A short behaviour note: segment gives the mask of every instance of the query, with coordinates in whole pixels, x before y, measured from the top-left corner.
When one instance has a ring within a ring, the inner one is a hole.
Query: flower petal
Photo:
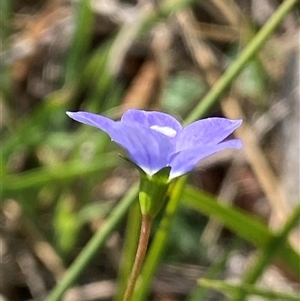
[[[171,168],[170,179],[172,179],[182,175],[192,170],[197,164],[202,159],[211,155],[227,148],[241,148],[242,144],[241,140],[237,139],[233,139],[221,143],[216,145],[208,146],[203,147],[203,146],[198,147],[191,149],[181,151],[177,153],[172,156],[170,164]]]
[[[114,126],[114,130],[112,131],[111,138],[128,152],[130,159],[140,167],[147,174],[151,176],[163,168],[166,167],[169,160],[170,155],[174,150],[174,146],[170,138],[157,132],[142,126],[135,124],[132,125],[118,122]]]
[[[104,116],[86,112],[67,112],[67,115],[76,121],[99,128],[108,134],[112,140],[118,144],[126,150],[131,160],[135,163],[148,174],[152,175],[167,165],[171,153],[174,153],[174,146],[170,138],[156,131],[154,131],[137,123],[132,123],[116,122]]]
[[[175,138],[176,147],[176,151],[179,151],[193,148],[198,147],[210,146],[215,145],[222,141],[227,137],[237,128],[242,124],[242,120],[232,120],[225,118],[206,118],[193,123],[184,128]]]
[[[71,118],[79,122],[92,126],[99,128],[104,131],[108,133],[110,132],[108,132],[112,127],[115,122],[111,119],[97,114],[86,112],[81,111],[77,112],[69,112],[69,111],[65,113]]]
[[[165,113],[154,111],[145,111],[141,110],[131,109],[126,112],[122,117],[121,122],[124,122],[130,124],[134,122],[156,131],[160,132],[169,137],[174,137],[182,128],[181,124],[177,120],[171,116]]]

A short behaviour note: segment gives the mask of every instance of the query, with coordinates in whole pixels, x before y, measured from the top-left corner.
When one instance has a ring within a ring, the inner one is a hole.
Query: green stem
[[[170,199],[167,204],[163,218],[156,233],[150,249],[147,256],[142,272],[142,280],[140,284],[134,292],[133,296],[132,301],[136,301],[145,300],[148,293],[151,281],[159,263],[166,246],[169,236],[171,226],[175,216],[179,208],[179,203],[181,199],[182,192],[188,177],[184,176],[175,181],[171,187],[171,192]]]
[[[185,124],[188,124],[194,121],[203,116],[208,112],[210,108],[218,102],[221,95],[227,88],[232,81],[237,77],[240,72],[244,67],[265,43],[269,37],[280,24],[286,15],[290,12],[293,7],[299,0],[285,0],[279,7],[260,30],[244,49],[236,60],[232,64],[223,75],[209,91],[206,95],[185,120]]]
[[[143,216],[142,214],[142,219],[140,235],[138,246],[135,259],[130,277],[129,278],[126,290],[124,296],[123,301],[130,301],[137,281],[139,275],[142,267],[147,250],[151,229],[152,223],[152,219],[150,215],[144,214]]]
[[[97,253],[99,249],[103,244],[114,229],[118,223],[125,214],[130,206],[136,199],[138,189],[137,185],[134,185],[122,200],[111,213],[107,219],[108,222],[101,227],[84,248],[70,267],[61,282],[59,282],[50,294],[44,301],[59,301],[62,297],[65,292],[78,278],[82,272],[87,266],[92,259]]]

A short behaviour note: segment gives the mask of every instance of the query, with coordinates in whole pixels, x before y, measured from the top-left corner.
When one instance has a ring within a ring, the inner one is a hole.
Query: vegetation
[[[188,124],[198,119],[210,116],[223,116],[233,119],[243,119],[243,126],[234,133],[244,144],[243,150],[222,153],[206,160],[190,175],[178,179],[170,189],[166,206],[156,219],[142,275],[132,300],[248,300],[298,300],[300,274],[299,223],[299,77],[299,0],[283,0],[279,6],[276,2],[201,0],[123,1],[51,0],[45,1],[5,0],[0,3],[2,44],[1,57],[1,245],[1,297],[5,300],[108,300],[121,301],[134,258],[140,226],[140,213],[137,200],[139,174],[127,161],[118,156],[119,149],[99,130],[73,122],[64,112],[82,110],[94,112],[118,119],[129,108],[166,111]]]

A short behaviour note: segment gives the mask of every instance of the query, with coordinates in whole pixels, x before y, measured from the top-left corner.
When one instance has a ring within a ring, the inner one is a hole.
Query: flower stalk
[[[141,227],[139,240],[136,255],[131,274],[129,278],[126,290],[124,296],[123,301],[130,301],[139,276],[141,271],[142,265],[144,261],[147,250],[152,224],[152,217],[148,214],[143,214],[142,217]]]

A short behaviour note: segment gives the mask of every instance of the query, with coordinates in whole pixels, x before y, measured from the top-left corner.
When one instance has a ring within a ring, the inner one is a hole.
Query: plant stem
[[[130,301],[139,275],[142,267],[147,250],[150,235],[152,223],[152,219],[148,214],[144,214],[143,216],[142,214],[142,221],[141,225],[140,236],[138,245],[135,259],[130,277],[128,281],[127,287],[124,296],[123,301]]]
[[[134,291],[132,301],[137,301],[146,300],[150,287],[151,281],[160,261],[166,246],[168,240],[171,227],[177,212],[179,209],[179,204],[181,200],[181,195],[187,179],[187,176],[183,176],[174,181],[176,181],[170,188],[170,198],[168,202],[162,219],[157,230],[150,248],[145,262],[143,267],[142,276],[142,280],[140,284]]]

